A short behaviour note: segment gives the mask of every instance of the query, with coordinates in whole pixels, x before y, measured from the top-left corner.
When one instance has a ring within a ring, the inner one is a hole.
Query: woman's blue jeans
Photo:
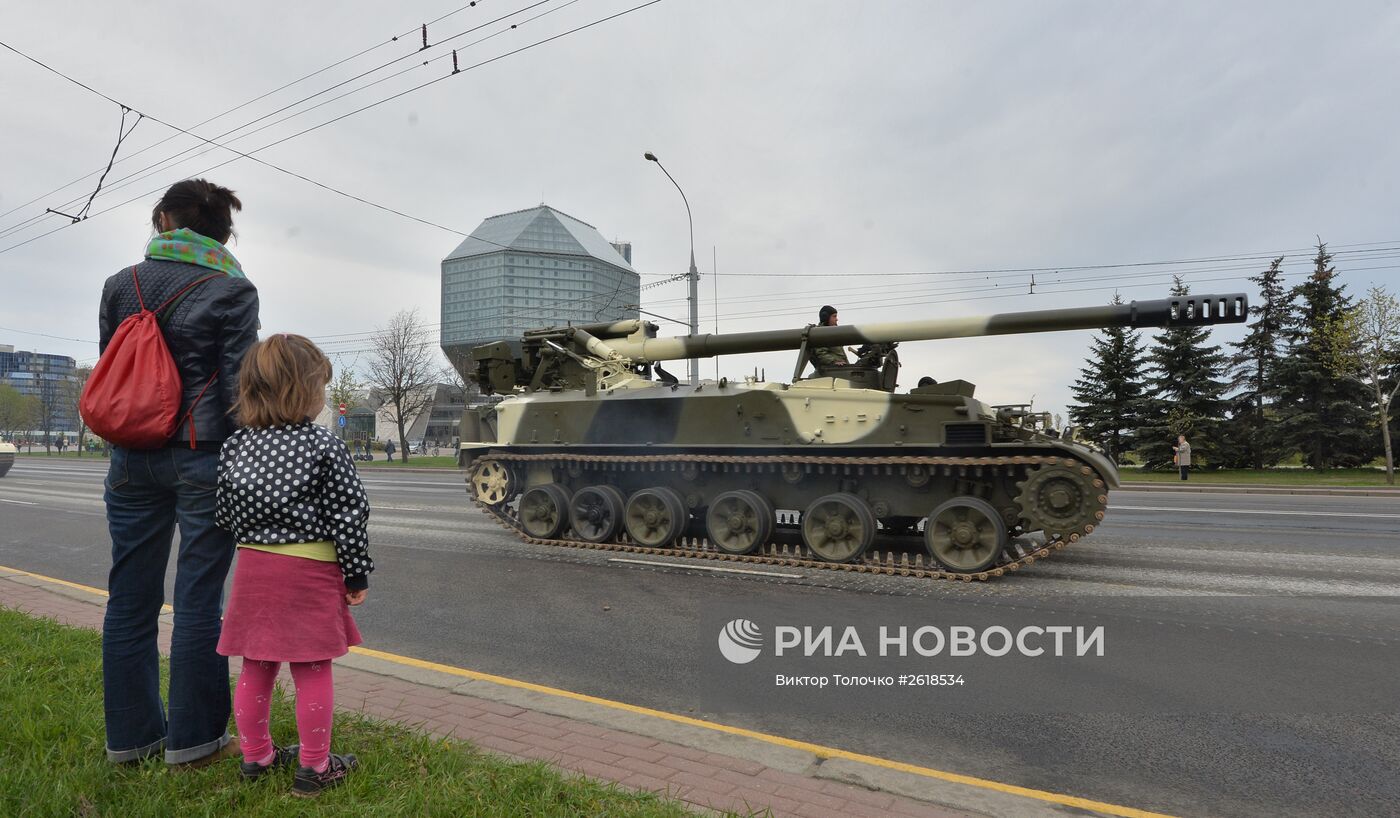
[[[112,545],[108,601],[103,631],[103,681],[107,758],[120,764],[164,752],[167,764],[195,761],[221,749],[229,740],[228,725],[231,709],[227,658],[215,653],[221,626],[223,588],[235,548],[232,535],[214,525],[218,453],[184,448],[137,451],[113,447],[104,496]],[[173,534],[178,523],[180,536],[174,589],[168,715],[161,698],[157,636]]]

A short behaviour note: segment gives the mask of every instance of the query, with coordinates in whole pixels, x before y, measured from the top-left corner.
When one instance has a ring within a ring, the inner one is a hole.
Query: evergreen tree
[[[1254,320],[1244,340],[1230,344],[1237,349],[1230,362],[1232,378],[1230,386],[1238,391],[1230,401],[1231,418],[1223,427],[1219,462],[1226,467],[1263,468],[1274,465],[1288,453],[1275,425],[1276,413],[1272,404],[1278,397],[1277,374],[1281,359],[1280,348],[1283,342],[1284,323],[1288,316],[1291,302],[1282,281],[1281,265],[1284,259],[1281,255],[1262,273],[1249,279],[1258,285],[1261,297],[1249,309]]]
[[[1339,372],[1338,363],[1352,352],[1341,347],[1352,342],[1347,333],[1338,331],[1352,306],[1352,299],[1344,293],[1345,285],[1339,283],[1325,244],[1319,243],[1313,273],[1292,291],[1293,308],[1283,330],[1289,349],[1278,370],[1281,439],[1291,450],[1302,452],[1306,464],[1317,469],[1363,465],[1380,453],[1370,416],[1371,399],[1363,385]]]
[[[1140,424],[1140,408],[1143,392],[1142,372],[1144,353],[1139,333],[1122,327],[1104,329],[1100,336],[1093,339],[1090,355],[1071,391],[1078,404],[1067,407],[1071,421],[1082,428],[1085,438],[1102,446],[1116,463],[1124,452],[1132,448],[1133,432]],[[1122,299],[1116,294],[1111,303],[1122,304]]]
[[[1218,345],[1206,346],[1211,331],[1206,327],[1183,326],[1166,329],[1153,339],[1156,344],[1149,353],[1149,376],[1142,414],[1142,424],[1136,432],[1136,451],[1146,469],[1170,467],[1178,433],[1187,435],[1192,447],[1193,465],[1218,465],[1220,429],[1226,403],[1223,397],[1226,387],[1223,377],[1226,361]],[[1177,276],[1172,291],[1173,296],[1189,295],[1189,287]]]

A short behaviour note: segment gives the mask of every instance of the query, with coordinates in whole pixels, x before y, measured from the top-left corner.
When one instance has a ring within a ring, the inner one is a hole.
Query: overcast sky
[[[418,84],[449,78],[257,153],[280,167],[465,234],[491,215],[547,203],[632,244],[644,285],[687,268],[686,212],[673,186],[641,153],[653,150],[685,189],[694,212],[704,330],[738,331],[807,324],[823,302],[839,306],[843,324],[1073,306],[1166,296],[1174,270],[1199,293],[1244,290],[1270,254],[1289,253],[1289,272],[1304,273],[1316,235],[1340,252],[1337,265],[1353,295],[1376,283],[1400,292],[1399,249],[1400,5],[1388,2],[1121,3],[792,2],[669,0],[474,69],[471,65],[637,5],[641,0],[550,0],[494,25],[536,0],[484,0],[429,27],[430,44],[486,23],[485,27],[419,54],[418,25],[464,6],[467,1],[9,4],[0,16],[0,40],[132,107],[185,128],[374,45],[375,50],[194,130],[247,152]],[[184,135],[114,166],[86,221],[17,247],[66,221],[51,215],[16,233],[2,233],[51,207],[73,213],[97,179],[42,195],[107,163],[119,125],[119,107],[0,48],[0,212],[20,208],[0,220],[0,343],[93,360],[101,281],[140,258],[160,190],[234,156],[220,148],[124,184],[123,177],[200,142]],[[244,199],[233,250],[261,292],[263,329],[315,335],[347,365],[396,310],[417,307],[430,325],[439,322],[439,263],[461,237],[339,196],[243,158],[206,174]],[[906,382],[922,374],[978,382],[980,398],[1062,411],[1092,334],[1088,332],[905,344]],[[408,67],[408,72],[240,140],[228,130],[401,56],[403,61],[251,126],[259,127]],[[1038,273],[1033,296],[1028,275],[964,271],[1074,267],[1246,255],[1257,260]],[[790,378],[793,353],[724,358],[726,376],[764,366],[770,379]],[[684,282],[644,290],[644,309],[683,319]],[[146,119],[122,145],[119,160],[173,133]],[[422,65],[456,47],[463,73],[450,77],[450,56]]]

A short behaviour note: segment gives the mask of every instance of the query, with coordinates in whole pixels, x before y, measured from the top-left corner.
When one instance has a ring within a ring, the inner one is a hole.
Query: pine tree
[[[1091,353],[1079,378],[1072,388],[1074,399],[1080,403],[1067,407],[1072,422],[1081,427],[1085,438],[1101,445],[1116,463],[1124,452],[1132,448],[1133,432],[1140,424],[1140,409],[1143,392],[1142,369],[1144,362],[1144,352],[1139,334],[1126,328],[1116,327],[1103,330],[1101,335],[1092,340]],[[1122,304],[1122,299],[1116,295],[1111,303]]]
[[[1338,345],[1349,343],[1347,334],[1338,331],[1353,303],[1338,280],[1325,244],[1318,243],[1314,272],[1292,291],[1293,308],[1283,330],[1289,349],[1278,370],[1281,439],[1292,451],[1302,452],[1306,464],[1316,469],[1364,465],[1380,452],[1369,413],[1371,401],[1364,386],[1338,372],[1337,362],[1349,353]]]
[[[1222,449],[1219,460],[1223,466],[1261,469],[1275,464],[1288,453],[1275,426],[1276,412],[1272,404],[1278,397],[1277,374],[1281,361],[1280,347],[1283,342],[1284,323],[1288,316],[1291,303],[1288,292],[1283,285],[1281,267],[1284,258],[1280,256],[1262,273],[1249,279],[1260,287],[1260,299],[1249,309],[1253,320],[1245,339],[1231,344],[1237,351],[1230,360],[1232,378],[1230,386],[1238,391],[1230,400],[1231,419],[1222,427]]]
[[[1191,444],[1193,465],[1218,465],[1220,429],[1226,402],[1223,398],[1226,386],[1222,378],[1226,361],[1218,345],[1206,346],[1211,331],[1205,327],[1183,326],[1166,329],[1153,339],[1156,344],[1149,353],[1149,375],[1140,428],[1136,432],[1136,452],[1148,469],[1170,466],[1177,434],[1186,434]],[[1189,287],[1177,276],[1172,291],[1173,296],[1189,295]]]

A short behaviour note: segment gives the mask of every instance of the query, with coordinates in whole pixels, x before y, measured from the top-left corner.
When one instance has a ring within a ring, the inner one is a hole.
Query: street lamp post
[[[690,265],[687,277],[689,284],[689,334],[693,336],[698,334],[698,281],[699,275],[695,260],[694,249],[693,220],[688,200],[683,190],[654,154],[646,151],[644,158],[649,161],[655,162],[681,194],[687,213],[690,237]],[[699,383],[699,360],[693,357],[689,362],[689,379],[692,384]]]

